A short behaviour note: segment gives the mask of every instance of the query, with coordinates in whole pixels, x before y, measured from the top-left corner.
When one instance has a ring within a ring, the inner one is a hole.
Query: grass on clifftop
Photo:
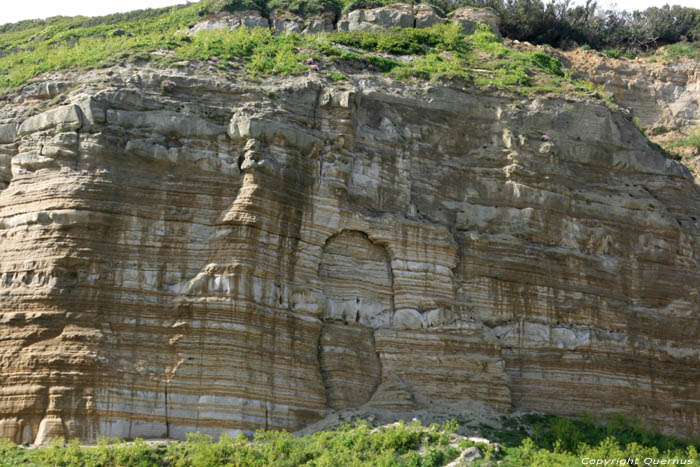
[[[457,24],[438,25],[425,29],[394,29],[379,33],[337,32],[312,36],[287,35],[275,36],[269,29],[204,31],[192,36],[187,35],[188,29],[212,3],[200,3],[187,6],[120,14],[99,18],[54,18],[44,21],[29,21],[0,27],[0,94],[12,91],[32,82],[41,81],[44,73],[65,70],[80,71],[137,61],[142,65],[150,63],[156,68],[189,62],[236,79],[260,76],[319,73],[333,80],[342,80],[350,73],[368,70],[386,74],[400,80],[429,80],[458,78],[475,86],[490,86],[518,92],[597,92],[590,83],[572,81],[563,71],[559,61],[541,52],[523,52],[508,48],[485,25],[470,36],[462,35]]]
[[[573,420],[557,416],[528,415],[518,418],[505,418],[502,428],[460,426],[459,422],[452,420],[426,427],[417,421],[407,424],[403,422],[373,429],[364,420],[302,437],[294,437],[285,432],[260,431],[250,440],[241,435],[234,438],[222,436],[218,443],[201,434],[192,434],[187,441],[164,444],[148,444],[140,439],[130,443],[104,439],[95,447],[81,447],[77,441],[64,445],[57,441],[43,449],[23,449],[0,439],[0,464],[4,466],[164,466],[179,467],[232,466],[374,466],[436,467],[444,465],[456,458],[465,449],[476,446],[483,457],[470,466],[581,466],[583,459],[639,459],[639,465],[645,465],[645,459],[655,460],[654,465],[672,465],[672,461],[686,465],[698,465],[700,444],[684,442],[672,437],[661,435],[645,428],[640,423],[619,415],[609,417],[604,424],[589,417]],[[454,433],[467,428],[476,429],[494,443],[476,442]]]

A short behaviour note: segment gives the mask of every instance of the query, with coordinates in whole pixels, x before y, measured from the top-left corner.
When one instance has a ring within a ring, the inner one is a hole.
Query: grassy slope
[[[262,75],[281,75],[317,72],[336,80],[344,80],[346,72],[365,68],[390,75],[399,80],[426,80],[444,78],[458,78],[479,86],[493,86],[520,92],[602,93],[585,81],[572,81],[562,70],[560,63],[541,52],[521,52],[508,48],[485,27],[468,37],[463,36],[456,25],[438,25],[428,29],[397,29],[381,33],[348,33],[336,32],[314,37],[293,35],[275,36],[267,29],[203,32],[193,36],[186,36],[187,29],[213,8],[211,3],[203,2],[187,6],[120,14],[99,18],[55,18],[45,21],[30,21],[0,27],[0,94],[10,92],[34,81],[41,81],[43,73],[61,70],[83,70],[109,66],[136,58],[149,61],[156,67],[166,67],[176,62],[189,61],[211,66],[212,70],[233,79],[252,78]],[[398,55],[412,55],[409,61],[397,60]]]
[[[453,420],[425,427],[418,422],[396,424],[376,429],[361,421],[302,437],[293,437],[286,432],[258,431],[251,441],[242,436],[235,438],[223,437],[217,443],[200,434],[194,434],[186,441],[167,444],[147,444],[140,440],[129,444],[114,440],[103,440],[97,447],[83,448],[76,442],[65,446],[57,441],[47,448],[28,450],[0,441],[0,463],[4,466],[93,466],[112,465],[135,466],[212,466],[231,465],[254,466],[441,466],[456,458],[462,450],[476,445],[485,457],[474,465],[528,466],[569,466],[581,465],[581,458],[619,459],[632,458],[645,459],[674,459],[698,465],[700,444],[685,442],[647,430],[638,423],[621,416],[610,417],[604,424],[589,417],[573,420],[555,416],[527,415],[522,417],[505,419],[504,426],[497,430],[486,426],[477,427],[480,431],[498,444],[477,443],[455,434],[461,424]]]

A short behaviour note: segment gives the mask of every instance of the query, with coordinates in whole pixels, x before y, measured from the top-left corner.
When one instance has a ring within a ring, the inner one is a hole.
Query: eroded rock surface
[[[230,12],[223,12],[209,16],[198,22],[190,29],[189,34],[220,29],[231,30],[245,26],[251,29],[256,27],[271,28],[275,34],[318,34],[335,30],[342,31],[378,32],[393,28],[425,28],[438,24],[447,23],[446,19],[438,15],[434,8],[426,4],[413,5],[404,3],[398,3],[381,7],[366,9],[357,9],[344,14],[338,18],[331,12],[307,16],[296,14],[286,10],[276,9],[270,12],[270,19],[263,17],[259,11],[245,10]],[[476,29],[478,24],[486,24],[499,36],[500,17],[491,9],[463,8],[454,11],[449,15],[450,21],[459,24],[465,34],[472,34]]]
[[[305,17],[286,11],[274,10],[271,15],[271,20],[272,26],[276,34],[286,34],[290,33],[307,34],[316,34],[333,31],[335,28],[335,15],[332,13],[326,13]]]
[[[265,88],[179,75],[114,70],[110,77],[74,90],[61,105],[31,116],[34,101],[6,97],[0,124],[0,389],[0,435],[21,442],[43,442],[52,437],[184,437],[187,431],[247,433],[258,428],[298,429],[323,418],[330,410],[361,406],[395,410],[479,402],[500,413],[522,408],[558,413],[627,411],[683,436],[700,430],[699,267],[700,195],[686,168],[653,150],[627,118],[592,100],[537,99],[517,104],[507,95],[468,93],[442,87],[396,87],[368,80],[340,87],[308,77],[268,82]],[[176,83],[171,93],[161,90],[164,79]]]
[[[439,17],[430,5],[416,5],[397,3],[388,6],[370,9],[358,9],[342,16],[337,24],[338,31],[379,31],[388,29],[393,27],[410,28],[425,28],[440,23],[445,23],[444,19]]]
[[[236,29],[244,26],[250,29],[258,27],[267,28],[271,27],[268,19],[262,16],[260,12],[253,10],[242,10],[233,12],[222,12],[204,19],[196,23],[190,31],[191,35],[203,31],[209,31],[221,29],[230,30]]]
[[[573,69],[613,94],[618,101],[633,111],[641,126],[651,129],[658,128],[664,132],[670,130],[688,131],[700,126],[700,66],[698,62],[688,60],[676,63],[653,63],[643,60],[613,59],[598,56],[591,52],[576,50],[562,53],[564,60],[570,62]]]
[[[472,34],[477,28],[478,24],[487,24],[493,33],[500,37],[500,28],[501,20],[499,15],[493,10],[489,8],[472,8],[467,7],[454,10],[447,16],[451,21],[460,25],[464,34]]]

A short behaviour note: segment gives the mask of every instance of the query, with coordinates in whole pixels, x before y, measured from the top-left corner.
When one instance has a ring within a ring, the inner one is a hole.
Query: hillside
[[[149,447],[138,443],[93,451],[94,455],[180,457],[186,466],[190,454],[276,456],[282,448],[324,466],[318,440],[339,444],[327,465],[346,455],[348,437],[397,465],[441,465],[471,447],[469,436],[485,436],[486,462],[579,463],[578,454],[698,458],[692,442],[700,429],[700,297],[700,191],[694,177],[694,129],[700,126],[696,48],[690,43],[671,45],[635,58],[577,47],[567,51],[502,37],[501,18],[490,9],[455,9],[447,15],[427,5],[347,6],[297,8],[206,2],[182,7],[99,18],[62,18],[0,26],[0,436],[19,444],[47,445],[54,438],[92,443],[102,437],[183,439],[195,431],[224,441]],[[399,419],[458,423],[439,427],[400,426],[388,435],[360,426],[325,432],[349,413],[373,419],[377,428]],[[77,447],[23,452],[3,443],[0,454],[19,463],[47,456],[87,456]],[[585,412],[608,421],[602,429],[587,418],[570,421]],[[277,431],[298,432],[292,440]]]

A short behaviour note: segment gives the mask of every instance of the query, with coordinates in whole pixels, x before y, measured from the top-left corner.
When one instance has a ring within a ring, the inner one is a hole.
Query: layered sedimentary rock
[[[578,50],[560,54],[565,61],[570,62],[573,69],[613,94],[618,101],[633,111],[641,126],[658,129],[662,132],[673,130],[687,131],[700,126],[700,67],[698,62],[688,60],[675,63],[654,63],[642,60],[613,59],[601,57],[594,53]]]
[[[223,12],[207,17],[193,25],[189,32],[192,34],[204,31],[209,31],[221,29],[230,30],[236,29],[242,27],[246,27],[250,29],[259,27],[264,28],[269,28],[270,24],[269,20],[261,15],[260,11],[252,10],[241,10],[232,12]]]
[[[175,74],[118,69],[70,92],[56,108],[39,95],[6,96],[0,125],[0,384],[0,435],[22,442],[43,442],[54,436],[94,439],[97,435],[183,438],[188,430],[216,434],[270,428],[294,430],[318,420],[332,410],[362,405],[404,411],[431,404],[455,406],[478,401],[501,413],[523,408],[558,413],[626,411],[683,436],[700,430],[699,268],[700,194],[685,167],[653,150],[629,120],[597,102],[545,98],[516,103],[509,95],[474,93],[436,86],[403,86],[366,79],[340,88],[313,76],[269,82],[264,88]]]

